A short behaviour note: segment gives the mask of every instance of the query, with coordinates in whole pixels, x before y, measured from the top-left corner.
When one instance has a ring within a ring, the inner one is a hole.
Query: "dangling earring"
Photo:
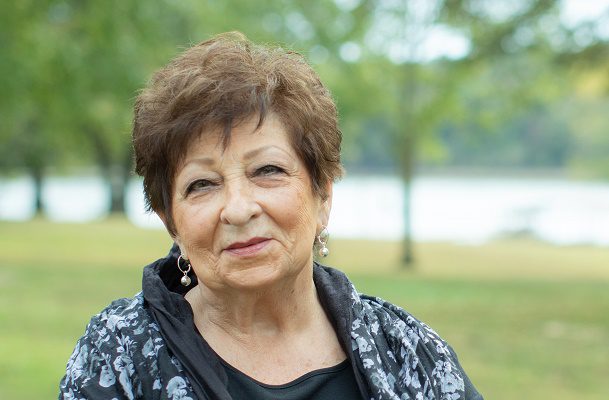
[[[181,254],[180,254],[177,260],[177,265],[179,270],[184,274],[182,278],[180,280],[181,284],[186,287],[190,285],[191,283],[191,279],[188,275],[191,269],[191,265],[188,259],[186,258]],[[185,270],[181,268],[180,261],[181,259],[185,261],[187,266]]]
[[[316,239],[320,246],[318,253],[320,257],[327,257],[329,254],[329,250],[326,245],[329,237],[329,233],[326,227],[323,227]]]

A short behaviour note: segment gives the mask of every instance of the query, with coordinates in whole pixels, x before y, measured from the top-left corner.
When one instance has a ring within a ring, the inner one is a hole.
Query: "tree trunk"
[[[112,166],[104,175],[109,184],[110,194],[110,208],[109,210],[110,214],[125,214],[125,191],[126,183],[123,178],[122,169],[117,166]]]
[[[20,141],[15,145],[22,150],[24,165],[33,181],[34,187],[34,206],[35,216],[43,216],[44,212],[44,202],[42,190],[45,168],[49,163],[49,154],[46,147],[48,144],[39,130],[40,124],[38,118],[30,118],[27,122],[23,134],[19,137]]]
[[[404,214],[404,234],[402,242],[402,255],[401,259],[403,267],[409,269],[413,268],[415,258],[414,257],[414,252],[412,240],[411,205],[411,182],[404,180],[404,206],[403,210]]]
[[[119,164],[113,162],[112,152],[110,147],[103,137],[103,134],[96,128],[87,127],[83,129],[86,131],[94,149],[97,163],[102,175],[108,186],[110,193],[110,202],[109,211],[110,215],[115,214],[125,214],[125,191],[127,182],[125,168],[126,162]],[[130,150],[128,159],[131,160]],[[131,162],[129,160],[128,164],[130,169]]]
[[[30,166],[30,174],[33,180],[34,188],[34,202],[35,216],[42,216],[44,211],[44,202],[42,194],[43,177],[43,173],[42,168],[35,166]]]
[[[414,249],[412,237],[412,197],[411,192],[414,161],[415,146],[413,138],[407,134],[402,140],[401,173],[404,186],[403,216],[404,220],[404,233],[402,243],[402,254],[401,259],[403,268],[412,269],[415,262]]]
[[[401,259],[403,268],[410,269],[414,268],[415,258],[412,236],[412,199],[411,192],[412,178],[414,174],[418,129],[419,131],[417,111],[420,107],[417,101],[417,82],[418,70],[416,65],[410,64],[405,64],[398,76],[400,80],[399,84],[401,88],[401,105],[402,111],[399,117],[399,136],[397,148],[399,152],[398,158],[401,168],[401,175],[404,185],[404,205],[403,209],[404,217],[404,234],[402,242],[402,254]]]
[[[115,215],[115,213],[124,214],[126,210],[125,206],[127,186],[131,177],[131,173],[133,164],[133,151],[130,145],[127,151],[126,151],[121,164],[112,169],[112,175],[110,179],[111,200],[110,213]]]

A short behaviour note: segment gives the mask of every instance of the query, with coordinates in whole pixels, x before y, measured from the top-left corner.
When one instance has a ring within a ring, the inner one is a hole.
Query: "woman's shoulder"
[[[145,302],[141,292],[130,298],[122,298],[115,300],[97,314],[92,317],[85,331],[84,337],[91,339],[100,338],[102,343],[109,343],[119,338],[127,336],[134,340],[143,336],[149,336],[150,331],[159,331],[158,327],[149,313],[144,307]]]
[[[432,328],[403,308],[380,297],[363,294],[360,293],[358,297],[361,304],[362,314],[369,316],[372,315],[381,323],[392,332],[407,332],[412,331],[416,332],[420,339],[426,341],[429,339],[437,339],[442,340],[440,337]]]
[[[352,357],[358,365],[372,393],[379,393],[380,397],[405,398],[426,398],[481,399],[460,365],[456,353],[432,328],[402,308],[378,297],[361,294],[342,272],[316,263],[314,271],[314,279],[322,304],[334,322],[338,333],[350,343]]]
[[[457,399],[482,399],[465,373],[453,348],[432,328],[402,308],[378,297],[358,294],[354,309],[356,309],[352,335],[355,341],[356,347],[362,356],[364,367],[385,371],[382,375],[374,378],[383,381],[403,381],[412,389],[427,387],[421,382],[429,380],[429,390],[438,390],[442,399],[446,396]],[[376,352],[390,355],[386,365],[377,365]]]
[[[354,328],[365,320],[367,331],[372,333],[381,332],[384,337],[388,339],[388,343],[394,351],[411,353],[420,362],[432,368],[444,363],[459,365],[458,359],[454,350],[433,328],[401,307],[379,297],[359,294],[359,300],[361,301],[360,312],[356,314],[356,318],[354,322]]]
[[[139,345],[141,341],[146,341],[155,335],[154,332],[159,332],[158,327],[144,306],[143,294],[139,293],[130,298],[121,298],[113,301],[98,313],[92,316],[83,334],[76,344],[75,353],[87,349],[90,355],[92,349],[105,355],[121,352],[127,353],[127,351]],[[125,349],[125,345],[129,345],[129,349]]]
[[[180,375],[180,366],[168,352],[158,326],[146,309],[143,297],[140,293],[133,297],[115,300],[99,313],[92,317],[83,335],[77,342],[73,352],[67,364],[66,373],[60,384],[61,393],[68,399],[95,398],[124,398],[115,393],[126,393],[128,398],[138,397],[153,390],[159,391],[161,387],[159,358],[161,354],[171,362],[173,372],[165,371],[171,375]]]
[[[113,301],[98,313],[91,318],[90,326],[94,327],[98,327],[102,326],[112,331],[119,330],[131,327],[139,322],[150,322],[152,319],[144,307],[144,302],[143,294],[140,292],[134,296],[129,298],[120,298]]]

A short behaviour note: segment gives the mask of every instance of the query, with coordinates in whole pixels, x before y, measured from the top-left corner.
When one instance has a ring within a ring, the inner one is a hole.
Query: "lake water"
[[[501,236],[525,233],[555,244],[582,244],[609,245],[609,184],[598,182],[579,182],[557,179],[472,178],[455,177],[421,177],[414,180],[411,190],[412,218],[410,225],[416,241],[434,241],[438,240],[476,244]],[[332,237],[382,239],[399,239],[405,231],[404,212],[405,190],[398,177],[381,177],[350,177],[335,185],[332,211],[329,227]],[[55,221],[85,222],[106,216],[109,203],[109,191],[101,178],[49,178],[44,185],[43,194],[47,217]],[[0,220],[26,220],[32,217],[34,211],[32,182],[27,178],[0,179]],[[127,189],[126,209],[128,218],[136,225],[148,228],[163,229],[158,216],[145,213],[141,181],[134,178]]]

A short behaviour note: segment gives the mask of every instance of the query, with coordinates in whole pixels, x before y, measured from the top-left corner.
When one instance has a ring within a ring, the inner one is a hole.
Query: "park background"
[[[224,31],[239,30],[255,41],[277,44],[299,51],[312,63],[337,100],[344,138],[343,157],[348,176],[336,186],[328,264],[344,269],[360,290],[395,302],[432,326],[454,346],[474,383],[487,399],[607,399],[609,362],[609,5],[607,1],[487,0],[271,0],[264,2],[236,0],[75,1],[26,0],[0,2],[0,399],[55,398],[68,356],[90,317],[116,297],[130,296],[139,290],[142,266],[166,253],[171,242],[154,217],[144,214],[140,181],[133,176],[129,136],[133,99],[152,73],[185,47]]]

